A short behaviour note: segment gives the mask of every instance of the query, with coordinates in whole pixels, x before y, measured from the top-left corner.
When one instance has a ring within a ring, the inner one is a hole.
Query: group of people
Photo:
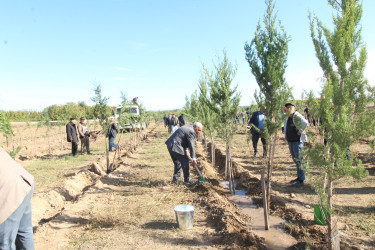
[[[184,114],[181,114],[178,118],[175,114],[171,114],[168,116],[164,115],[164,123],[165,127],[168,127],[168,131],[169,133],[173,133],[180,127],[184,126],[185,124]]]
[[[78,141],[81,140],[81,154],[88,153],[86,154],[91,154],[90,149],[90,138],[91,134],[88,127],[86,123],[86,119],[83,117],[80,118],[80,121],[77,125],[76,118],[72,117],[74,118],[70,118],[70,122],[66,125],[67,141],[71,143],[72,147],[72,155],[77,157],[78,145]],[[114,147],[116,150],[119,146],[115,143],[115,139],[117,135],[118,131],[117,121],[116,119],[112,119],[109,127],[106,133],[106,137],[108,137],[109,143],[109,152],[112,152]]]
[[[304,142],[308,140],[307,139],[305,132],[304,132],[308,125],[308,121],[304,117],[304,116],[297,111],[297,106],[293,103],[286,103],[284,107],[284,114],[287,114],[284,124],[283,130],[285,139],[288,143],[289,150],[297,169],[297,178],[291,181],[292,186],[296,187],[300,187],[304,185],[305,175],[302,166],[303,161],[302,152]],[[258,156],[257,144],[260,138],[263,146],[263,157],[267,157],[267,139],[263,136],[264,128],[264,122],[267,118],[264,113],[264,107],[261,107],[259,111],[253,113],[247,127],[251,129],[253,149],[254,149],[254,157]]]
[[[176,182],[180,181],[181,169],[184,174],[184,182],[191,182],[189,171],[189,162],[188,151],[190,151],[193,166],[197,166],[195,151],[195,147],[194,140],[197,134],[201,132],[203,128],[202,124],[197,122],[192,125],[185,125],[178,128],[171,127],[173,133],[166,142],[167,148],[174,164],[174,171],[172,181]],[[284,136],[288,144],[289,150],[297,169],[297,178],[290,181],[293,187],[300,187],[304,185],[305,175],[302,166],[303,160],[302,153],[303,145],[307,138],[305,132],[304,132],[308,125],[308,121],[297,111],[297,106],[293,103],[286,103],[283,110],[286,115],[284,123]],[[257,145],[260,138],[263,145],[263,157],[267,157],[267,141],[263,134],[265,127],[265,122],[267,118],[264,113],[264,107],[261,107],[258,112],[253,112],[249,121],[247,128],[251,129],[253,147],[254,149],[254,157],[258,157]],[[173,114],[168,117],[165,117],[165,126],[177,126],[178,124],[177,119]],[[171,121],[176,121],[176,123],[170,122]]]
[[[80,121],[77,125],[76,118],[72,117],[74,118],[70,118],[70,122],[66,125],[67,141],[71,143],[72,147],[72,154],[73,156],[77,156],[78,146],[78,137],[81,142],[81,151],[82,155],[87,150],[87,154],[91,154],[90,149],[90,132],[86,124],[86,119],[83,117],[80,118]]]

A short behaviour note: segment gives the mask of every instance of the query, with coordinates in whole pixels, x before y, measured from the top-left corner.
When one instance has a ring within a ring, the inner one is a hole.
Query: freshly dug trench
[[[303,215],[292,208],[287,208],[285,199],[271,194],[271,210],[273,214],[286,220],[289,222],[284,226],[287,231],[300,242],[295,246],[299,249],[303,249],[310,246],[321,248],[326,246],[326,242],[325,229],[320,226],[314,225],[314,222],[303,218]],[[261,187],[260,180],[239,164],[233,160],[233,166],[235,177],[238,181],[237,187],[246,190],[248,194],[252,198],[253,202],[259,206],[263,206],[261,195]],[[222,175],[224,174],[225,169],[223,162],[225,163],[225,150],[217,147],[215,151],[216,157],[216,164],[218,173]],[[341,247],[349,247],[345,244],[341,243]]]

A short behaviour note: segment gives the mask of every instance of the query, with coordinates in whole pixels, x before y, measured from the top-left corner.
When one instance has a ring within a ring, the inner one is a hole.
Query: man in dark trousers
[[[72,143],[72,155],[75,156],[77,155],[78,143],[78,138],[76,124],[76,118],[70,118],[70,122],[66,125],[67,141]]]
[[[297,178],[290,182],[295,184],[291,185],[295,187],[300,187],[304,185],[305,176],[304,172],[302,168],[303,161],[303,156],[302,151],[304,142],[307,141],[307,137],[305,133],[305,129],[306,129],[308,125],[308,121],[297,111],[297,106],[293,103],[286,103],[284,110],[288,115],[284,123],[285,125],[284,131],[285,135],[285,138],[288,142],[290,153],[296,165],[297,169]]]
[[[199,134],[202,130],[202,123],[197,122],[192,125],[186,125],[181,127],[174,132],[166,142],[167,147],[171,157],[174,164],[174,172],[172,181],[176,182],[180,181],[181,171],[182,168],[184,175],[184,182],[190,182],[189,159],[186,150],[189,149],[190,151],[190,155],[192,159],[192,163],[194,167],[197,165],[196,159],[195,148],[195,144],[194,140],[197,134]]]
[[[185,125],[184,115],[182,113],[178,118],[180,126],[181,127]]]
[[[267,153],[267,144],[266,139],[260,136],[260,132],[264,130],[264,122],[266,118],[264,114],[264,109],[262,106],[259,111],[253,113],[248,125],[247,128],[251,128],[252,140],[254,151],[254,157],[258,157],[257,144],[260,137],[263,145],[263,157],[266,157]],[[260,131],[259,133],[255,128],[259,129]]]

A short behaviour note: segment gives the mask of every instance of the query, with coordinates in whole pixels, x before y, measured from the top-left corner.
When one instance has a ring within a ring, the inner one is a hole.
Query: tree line
[[[48,121],[66,121],[73,117],[84,117],[87,119],[93,119],[99,116],[100,113],[95,105],[91,106],[87,105],[85,102],[81,101],[77,103],[73,102],[69,102],[65,104],[61,105],[53,105],[49,106],[42,111],[29,111],[25,110],[17,111],[2,111],[9,122],[25,122]],[[116,107],[108,106],[107,109],[110,114]]]

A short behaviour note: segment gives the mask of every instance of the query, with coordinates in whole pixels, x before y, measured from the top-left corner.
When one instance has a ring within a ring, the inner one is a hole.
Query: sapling
[[[306,170],[315,169],[314,175],[311,175],[312,182],[323,206],[327,211],[327,219],[328,229],[327,236],[329,249],[334,249],[334,239],[338,235],[333,231],[334,226],[333,219],[334,211],[332,202],[334,185],[339,179],[346,177],[352,177],[360,179],[368,175],[361,161],[351,154],[349,149],[352,144],[360,139],[374,135],[375,112],[368,108],[368,104],[374,101],[374,91],[369,85],[363,74],[366,64],[367,53],[366,48],[361,39],[361,27],[360,22],[362,14],[362,6],[359,0],[328,0],[329,5],[333,8],[335,14],[333,18],[333,32],[328,28],[315,16],[309,15],[311,35],[317,57],[324,74],[325,83],[322,90],[322,97],[319,103],[319,116],[321,120],[320,129],[324,134],[324,142],[314,137],[314,147],[306,151],[307,159]]]
[[[217,126],[218,136],[224,140],[226,145],[226,173],[229,179],[229,186],[231,193],[235,193],[231,165],[231,157],[230,148],[232,144],[234,135],[236,131],[237,127],[234,122],[239,109],[240,95],[237,91],[237,86],[232,86],[233,79],[236,73],[236,67],[232,65],[229,61],[225,51],[224,51],[223,59],[218,58],[218,62],[214,67],[214,73],[209,82],[210,94],[211,102],[208,103],[211,110],[217,114],[216,124]]]
[[[109,119],[110,113],[107,103],[109,98],[107,97],[102,96],[102,91],[101,84],[99,83],[95,86],[94,91],[94,95],[91,99],[95,104],[96,111],[98,112],[100,118],[99,119],[99,123],[105,135],[108,133],[108,130],[111,124]],[[108,149],[107,140],[104,140],[105,145],[106,149],[106,158],[107,172],[111,171],[110,170],[109,159],[109,154]]]
[[[262,28],[260,22],[258,23],[255,35],[250,44],[245,43],[246,59],[259,86],[260,91],[255,93],[255,98],[259,106],[263,106],[265,115],[267,118],[264,123],[264,131],[257,130],[267,141],[267,156],[266,160],[267,176],[267,208],[270,208],[270,197],[274,156],[275,149],[277,141],[277,135],[282,123],[281,114],[284,105],[290,96],[290,90],[287,84],[284,76],[287,65],[288,45],[289,39],[280,21],[276,26],[277,17],[274,13],[275,6],[272,0],[266,0],[267,10],[263,18],[263,23],[264,27]]]

